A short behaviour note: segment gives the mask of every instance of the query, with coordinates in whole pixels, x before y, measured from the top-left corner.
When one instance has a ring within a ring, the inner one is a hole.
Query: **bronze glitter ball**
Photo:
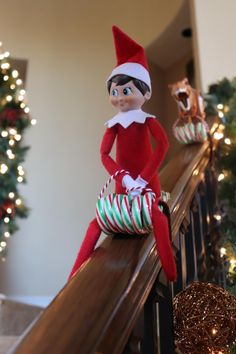
[[[218,286],[210,283],[197,282],[193,282],[190,286],[180,293],[175,296],[173,304],[174,316],[175,341],[177,347],[182,354],[196,354],[223,353],[227,353],[223,350],[234,341],[236,337],[236,297],[226,291]]]

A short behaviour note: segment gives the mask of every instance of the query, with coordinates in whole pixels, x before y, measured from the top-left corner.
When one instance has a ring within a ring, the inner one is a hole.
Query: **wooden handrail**
[[[12,352],[18,354],[73,354],[77,353],[84,354],[98,353],[109,354],[117,354],[122,352],[140,312],[161,269],[161,265],[154,244],[153,236],[143,237],[129,237],[125,240],[120,237],[108,237],[95,251],[92,257],[81,268],[71,281],[60,292],[31,329]],[[173,236],[173,241],[198,184],[202,179],[202,175],[209,161],[211,152],[209,140],[204,144],[184,147],[176,157],[169,162],[160,174],[162,189],[171,193],[171,199],[169,203]],[[216,129],[217,124],[212,124],[211,133]]]

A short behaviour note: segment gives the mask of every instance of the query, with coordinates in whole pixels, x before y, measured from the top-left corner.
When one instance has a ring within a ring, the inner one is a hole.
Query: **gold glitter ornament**
[[[186,289],[175,296],[173,304],[174,316],[175,341],[177,347],[182,354],[204,354],[226,352],[224,349],[234,341],[236,337],[236,297],[226,291],[218,286],[210,283],[194,282]]]

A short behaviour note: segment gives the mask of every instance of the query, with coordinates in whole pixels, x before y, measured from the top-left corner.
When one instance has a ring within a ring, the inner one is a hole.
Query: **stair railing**
[[[133,353],[148,354],[160,353],[165,354],[174,353],[172,302],[173,296],[195,280],[208,280],[206,273],[214,281],[219,283],[223,281],[222,275],[213,262],[212,267],[208,260],[214,258],[216,264],[218,255],[215,247],[217,239],[217,221],[215,217],[217,211],[216,188],[216,178],[214,168],[214,159],[217,142],[211,138],[207,143],[184,147],[177,156],[172,159],[160,173],[162,189],[171,193],[171,198],[168,203],[171,219],[172,237],[173,247],[175,251],[178,271],[178,280],[174,285],[167,282],[163,273],[152,235],[145,237],[129,237],[125,239],[120,237],[107,237],[103,243],[96,249],[93,255],[81,268],[71,281],[63,288],[24,337],[20,341],[11,353],[17,354],[93,354],[129,354]],[[212,118],[211,129],[211,137],[219,127],[218,122]]]

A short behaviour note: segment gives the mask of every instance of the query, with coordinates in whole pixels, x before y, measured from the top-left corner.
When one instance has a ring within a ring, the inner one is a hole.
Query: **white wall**
[[[171,0],[171,7],[168,2],[149,0],[144,7],[142,0],[130,2],[121,0],[116,4],[110,1],[46,0],[39,1],[25,0],[12,0],[1,3],[0,22],[0,36],[6,50],[10,51],[13,57],[29,59],[27,88],[32,115],[38,120],[38,124],[28,132],[26,142],[32,147],[27,157],[25,166],[27,171],[28,183],[22,187],[22,193],[32,210],[28,219],[20,221],[20,231],[9,241],[9,253],[5,263],[0,264],[0,291],[10,295],[39,296],[55,294],[65,282],[88,224],[93,217],[96,197],[108,175],[100,163],[99,148],[104,129],[104,122],[112,116],[114,112],[108,103],[106,89],[104,83],[115,62],[111,31],[111,25],[116,23],[145,45],[154,40],[176,13],[183,0]]]
[[[174,136],[172,132],[172,127],[174,123],[178,117],[178,110],[177,105],[171,94],[170,90],[168,86],[169,85],[181,80],[188,75],[186,69],[187,64],[192,58],[192,52],[185,55],[164,71],[164,78],[165,78],[163,87],[165,112],[164,111],[165,127],[166,131],[169,137],[169,149],[168,153],[167,158],[173,157],[176,154],[182,149],[183,145],[178,142]]]
[[[206,92],[208,85],[220,80],[224,77],[233,78],[236,73],[236,56],[235,37],[236,33],[235,26],[236,0],[228,0],[224,1],[220,0],[191,0],[192,14],[192,18],[195,26],[194,31],[195,53],[196,58],[198,61],[198,65],[197,69],[199,86]]]
[[[167,133],[169,141],[169,148],[168,153],[165,160],[165,164],[171,158],[178,153],[183,146],[176,140],[172,132],[172,127],[175,121],[178,117],[178,111],[176,103],[172,97],[169,89],[168,85],[181,80],[187,76],[186,67],[187,63],[191,60],[193,56],[192,51],[188,53],[167,68],[163,69],[155,64],[150,62],[149,66],[154,78],[152,82],[153,90],[153,99],[146,104],[145,109],[148,112],[155,114]],[[172,48],[169,48],[170,53]]]

